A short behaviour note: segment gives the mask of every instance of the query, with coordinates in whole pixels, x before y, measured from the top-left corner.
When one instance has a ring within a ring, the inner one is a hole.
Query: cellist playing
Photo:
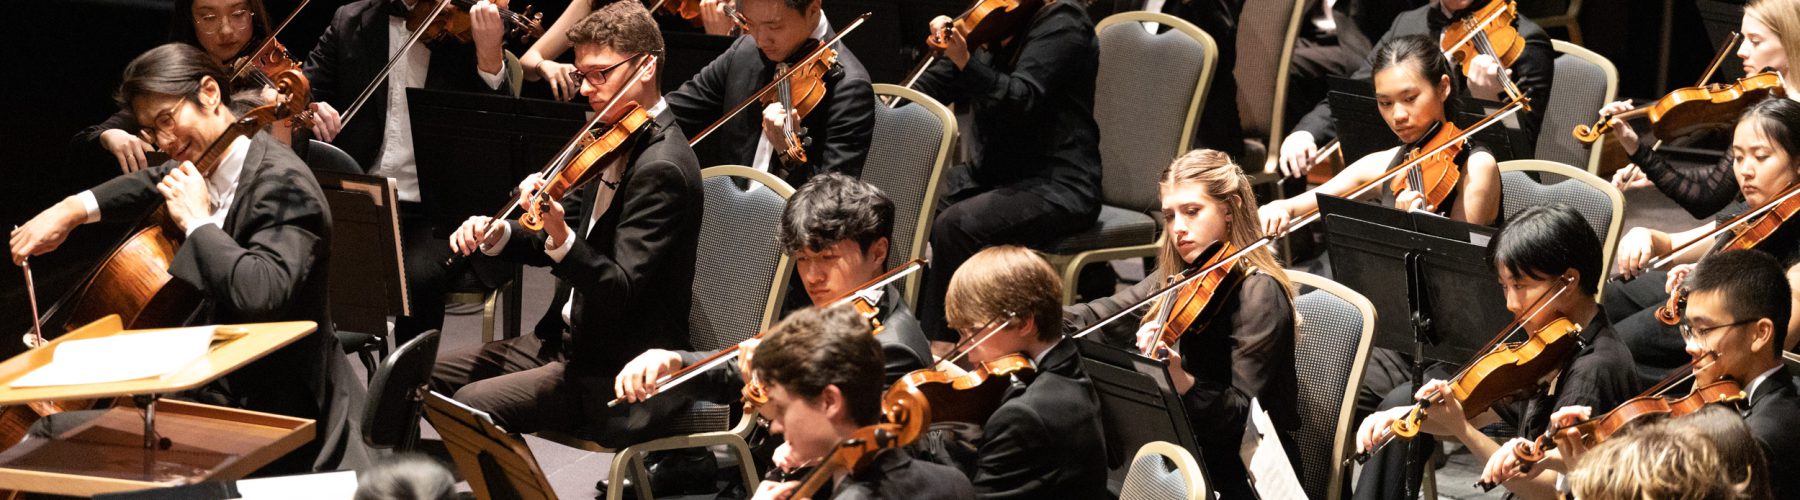
[[[234,137],[209,177],[193,164],[238,120],[224,91],[225,69],[203,50],[189,44],[171,43],[149,50],[126,67],[117,96],[121,105],[132,109],[145,141],[168,153],[172,162],[123,175],[57,203],[11,233],[11,252],[14,263],[57,249],[71,230],[82,224],[138,216],[160,204],[185,237],[167,271],[177,280],[202,292],[207,312],[197,323],[246,323],[305,320],[318,323],[317,331],[203,388],[183,395],[202,402],[319,420],[320,437],[263,470],[288,473],[336,469],[350,450],[349,407],[363,397],[334,336],[328,305],[328,276],[332,231],[330,211],[318,183],[302,161],[265,131]],[[51,426],[61,427],[81,412],[53,414]]]
[[[1211,318],[1195,321],[1178,345],[1156,346],[1168,349],[1169,369],[1177,393],[1181,395],[1214,486],[1227,499],[1252,495],[1245,470],[1237,451],[1249,412],[1251,398],[1257,398],[1279,428],[1289,433],[1299,428],[1295,355],[1295,317],[1292,286],[1275,256],[1266,246],[1241,257],[1232,271],[1238,283],[1230,289],[1214,291],[1210,300],[1219,302]],[[1163,224],[1166,229],[1154,279],[1147,279],[1113,296],[1064,308],[1064,321],[1070,331],[1085,328],[1144,298],[1169,283],[1163,278],[1206,263],[1202,256],[1214,242],[1228,243],[1232,248],[1219,250],[1227,255],[1264,237],[1256,218],[1256,201],[1245,173],[1222,152],[1197,149],[1173,161],[1160,178]],[[1142,352],[1160,337],[1163,324],[1143,321],[1135,338],[1109,337],[1110,343]],[[1291,460],[1299,457],[1293,437],[1282,435]]]
[[[659,94],[656,74],[664,44],[648,11],[637,2],[616,2],[599,9],[568,31],[582,92],[594,110],[623,115],[634,105],[650,114],[650,121],[624,141],[617,152],[592,166],[599,176],[581,189],[592,208],[577,221],[566,221],[563,204],[552,201],[542,215],[542,231],[528,231],[518,222],[472,216],[449,238],[451,251],[465,255],[477,252],[548,269],[559,279],[557,298],[532,333],[441,356],[432,376],[433,389],[492,415],[496,423],[515,433],[549,429],[570,432],[610,447],[621,447],[659,436],[664,430],[653,425],[686,404],[676,398],[659,398],[646,404],[609,408],[604,403],[613,398],[613,377],[630,359],[647,349],[686,349],[697,242],[702,211],[702,193],[698,162]],[[529,195],[547,185],[536,173],[522,181],[519,192]],[[615,123],[619,116],[601,118],[602,122]]]
[[[1684,283],[1688,293],[1685,314],[1679,330],[1692,363],[1693,387],[1703,387],[1724,379],[1739,383],[1747,400],[1740,411],[1774,472],[1768,479],[1774,491],[1787,496],[1800,491],[1800,475],[1789,473],[1796,460],[1800,460],[1800,393],[1791,377],[1783,371],[1781,352],[1791,307],[1787,298],[1791,291],[1780,266],[1768,254],[1751,250],[1735,250],[1712,255],[1701,261]],[[1488,461],[1483,480],[1507,481],[1522,474],[1513,453],[1496,453]],[[1547,451],[1536,470],[1572,471],[1581,450],[1564,453],[1568,446]],[[1570,406],[1555,412],[1555,425],[1566,426],[1592,417],[1610,407]],[[1510,441],[1503,450],[1517,444]]]
[[[1407,383],[1390,392],[1383,408],[1363,420],[1355,435],[1360,452],[1373,452],[1356,486],[1355,499],[1396,498],[1403,496],[1407,445],[1380,446],[1395,437],[1389,425],[1408,415],[1412,402],[1430,400],[1418,439],[1432,439],[1424,434],[1454,438],[1469,448],[1474,457],[1484,462],[1501,449],[1497,440],[1482,433],[1480,428],[1501,419],[1524,436],[1540,436],[1548,426],[1552,410],[1571,405],[1612,408],[1640,392],[1632,371],[1631,354],[1614,335],[1611,323],[1593,297],[1603,274],[1600,241],[1580,214],[1566,205],[1556,204],[1528,208],[1507,224],[1488,246],[1510,312],[1525,316],[1524,331],[1537,332],[1559,317],[1581,326],[1579,346],[1564,363],[1547,390],[1537,389],[1531,396],[1508,404],[1495,404],[1491,412],[1467,416],[1457,398],[1448,397],[1450,385],[1443,373],[1426,373],[1431,380],[1415,392]],[[1553,476],[1541,474],[1504,484],[1513,494],[1535,496],[1554,492]],[[1536,311],[1529,309],[1555,290],[1561,280],[1570,280],[1568,287]]]

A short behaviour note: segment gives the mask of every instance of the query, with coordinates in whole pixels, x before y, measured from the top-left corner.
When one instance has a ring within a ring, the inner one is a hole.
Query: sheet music
[[[10,383],[11,387],[35,387],[107,383],[162,376],[179,370],[207,354],[216,326],[201,326],[121,335],[63,342],[57,346],[51,363],[33,370]]]
[[[1253,398],[1240,451],[1241,458],[1247,467],[1251,482],[1261,499],[1307,499],[1305,493],[1281,443],[1275,427],[1265,411],[1260,407],[1260,402]]]
[[[248,500],[280,500],[291,499],[300,500],[345,499],[354,499],[358,484],[356,471],[337,471],[333,472],[238,480],[235,484],[240,498]]]

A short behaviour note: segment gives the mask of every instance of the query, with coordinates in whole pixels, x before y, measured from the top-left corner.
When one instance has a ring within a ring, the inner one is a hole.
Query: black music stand
[[[1330,76],[1328,99],[1341,147],[1341,155],[1347,165],[1366,155],[1400,145],[1400,141],[1380,114],[1374,94],[1373,84],[1369,81]],[[1525,137],[1522,131],[1503,126],[1493,126],[1475,134],[1474,140],[1489,150],[1498,161],[1530,157],[1532,140]],[[1452,121],[1462,127],[1472,125],[1486,116],[1488,107],[1499,108],[1493,102],[1458,96],[1457,112]],[[1520,114],[1515,114],[1514,119],[1524,119]]]
[[[738,37],[711,35],[702,33],[682,32],[663,30],[662,34],[665,42],[665,56],[658,61],[661,66],[660,87],[664,94],[671,93],[690,80],[703,68],[725,53]]]
[[[491,215],[510,200],[510,193],[526,175],[539,171],[562,146],[585,126],[590,109],[587,105],[474,93],[415,88],[407,89],[421,201],[435,229],[434,237],[445,237],[471,215]]]
[[[1166,362],[1153,359],[1094,340],[1066,338],[1066,342],[1074,342],[1080,355],[1083,369],[1093,381],[1096,394],[1100,399],[1109,475],[1109,481],[1123,482],[1135,451],[1148,442],[1163,441],[1178,445],[1197,454],[1199,450],[1182,402],[1168,374]],[[1207,475],[1202,464],[1202,476]]]
[[[1365,295],[1378,311],[1373,345],[1412,354],[1412,379],[1416,388],[1424,384],[1424,365],[1427,359],[1460,364],[1479,353],[1492,333],[1507,325],[1514,316],[1505,309],[1505,300],[1497,286],[1497,276],[1485,249],[1492,233],[1488,228],[1456,221],[1421,212],[1408,212],[1321,194],[1318,207],[1326,223],[1326,241],[1335,280]],[[1408,456],[1408,498],[1417,498],[1421,465],[1416,448]]]

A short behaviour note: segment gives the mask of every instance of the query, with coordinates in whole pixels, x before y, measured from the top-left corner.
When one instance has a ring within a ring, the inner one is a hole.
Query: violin
[[[1218,311],[1223,301],[1212,300],[1215,296],[1235,290],[1245,277],[1245,273],[1235,271],[1236,258],[1227,260],[1226,257],[1236,253],[1232,244],[1220,241],[1214,243],[1195,260],[1198,266],[1210,270],[1190,281],[1161,303],[1156,316],[1146,316],[1145,323],[1155,322],[1161,324],[1159,342],[1148,351],[1141,354],[1162,359],[1161,351],[1174,345],[1187,332],[1197,328],[1203,328]]]
[[[1443,209],[1442,204],[1453,192],[1461,179],[1461,172],[1456,160],[1466,146],[1461,129],[1447,119],[1437,124],[1435,132],[1425,144],[1409,152],[1403,163],[1415,165],[1403,176],[1397,176],[1391,181],[1390,192],[1397,193],[1410,189],[1422,194],[1428,206]]]
[[[865,13],[848,24],[833,37],[813,47],[809,54],[795,63],[778,65],[772,81],[754,93],[690,139],[689,145],[694,146],[754,103],[781,103],[788,112],[788,122],[784,123],[785,144],[783,151],[789,158],[805,162],[804,148],[809,142],[801,137],[806,131],[796,129],[799,120],[814,109],[828,91],[825,81],[826,76],[839,68],[837,64],[838,53],[831,47],[866,21],[871,14]]]
[[[838,53],[827,46],[822,48],[818,57],[807,59],[805,64],[791,67],[785,63],[778,63],[776,73],[788,77],[775,80],[777,90],[772,94],[764,94],[760,100],[765,104],[779,104],[788,112],[783,122],[784,152],[787,159],[800,165],[808,162],[805,148],[811,144],[811,138],[804,137],[807,131],[798,125],[824,98],[828,90],[825,79],[826,74],[837,68]]]
[[[898,392],[915,391],[923,395],[936,410],[935,421],[964,422],[981,426],[998,409],[1014,375],[1035,372],[1036,368],[1033,362],[1021,354],[1013,353],[985,362],[963,374],[957,375],[931,368],[916,370],[899,379],[889,390],[890,397]]]
[[[286,94],[290,92],[280,87],[281,83],[274,80],[268,76],[291,71],[297,73],[301,71],[301,65],[290,57],[288,49],[273,36],[269,36],[251,54],[235,59],[229,65],[229,88],[246,88],[251,84],[264,87],[272,87],[280,94]],[[287,120],[289,127],[302,128],[312,126],[313,114],[310,108],[291,113]]]
[[[1687,297],[1686,288],[1678,287],[1670,295],[1668,301],[1657,308],[1654,313],[1654,317],[1660,322],[1666,325],[1674,326],[1679,324],[1686,307]]]
[[[850,303],[861,302],[855,306],[864,317],[874,319],[877,315],[877,308],[867,296],[871,291],[880,290],[892,283],[896,282],[925,267],[925,260],[915,259],[870,280],[833,300],[823,307],[828,308]],[[717,351],[705,358],[675,372],[659,378],[654,384],[657,389],[650,397],[660,394],[704,372],[731,360],[743,350],[740,346],[736,345]],[[621,398],[616,398],[606,404],[609,408],[626,402]],[[760,339],[767,335],[768,329],[753,335],[750,339]],[[744,374],[751,373],[745,369]]]
[[[471,18],[468,10],[476,4],[478,0],[440,0],[439,2],[419,1],[408,11],[405,29],[418,33],[423,25],[423,35],[419,40],[429,43],[452,41],[460,43],[471,43],[473,39]],[[501,19],[508,27],[508,39],[520,44],[526,44],[544,35],[541,24],[542,14],[533,12],[529,6],[520,14],[507,9],[510,0],[490,0],[498,8]],[[441,14],[433,15],[441,3],[445,5]]]
[[[1494,0],[1475,12],[1445,26],[1441,38],[1443,52],[1461,67],[1465,77],[1473,72],[1472,64],[1476,57],[1482,55],[1493,57],[1503,68],[1511,67],[1525,49],[1526,41],[1513,26],[1518,16],[1515,0]],[[1508,96],[1515,99],[1522,94],[1510,78],[1501,78]]]
[[[974,4],[954,18],[946,29],[957,31],[971,48],[998,43],[1012,36],[1029,25],[1046,2],[1045,0],[976,0]],[[903,86],[910,88],[942,53],[947,47],[944,33],[934,33],[927,37],[926,43],[933,49],[910,73]]]
[[[1651,104],[1602,118],[1592,125],[1576,125],[1571,134],[1584,144],[1592,144],[1611,129],[1613,119],[1629,119],[1642,116],[1651,122],[1655,136],[1664,140],[1684,136],[1703,129],[1715,128],[1736,120],[1743,110],[1767,98],[1785,96],[1786,91],[1780,76],[1772,71],[1745,77],[1732,84],[1709,84],[1675,90]]]
[[[1747,400],[1747,395],[1736,381],[1721,380],[1693,390],[1690,394],[1679,398],[1645,395],[1631,399],[1604,415],[1564,427],[1552,429],[1532,441],[1517,442],[1511,449],[1521,468],[1526,469],[1544,459],[1546,452],[1561,446],[1567,447],[1579,442],[1585,449],[1597,446],[1633,423],[1654,416],[1680,417],[1694,413],[1710,404],[1733,404]],[[1489,488],[1495,485],[1479,484]]]
[[[524,202],[525,212],[519,218],[520,226],[532,231],[543,229],[542,212],[549,210],[552,200],[560,200],[570,192],[598,178],[608,165],[623,159],[620,155],[628,141],[652,121],[646,110],[636,102],[627,102],[625,106],[625,115],[603,131],[595,129],[584,131],[580,138],[581,149],[572,160],[557,168],[552,169],[543,188],[527,195]]]
[[[933,418],[933,405],[922,395],[912,390],[891,390],[884,395],[882,403],[886,422],[860,428],[838,443],[829,456],[805,478],[799,487],[787,498],[800,499],[811,498],[835,476],[839,470],[854,474],[869,464],[874,455],[882,450],[910,445],[922,435]]]
[[[1522,330],[1528,319],[1534,317],[1573,285],[1573,279],[1565,277],[1560,279],[1553,290],[1539,298],[1525,313],[1518,316],[1487,344],[1486,352],[1465,365],[1463,369],[1451,379],[1449,393],[1441,396],[1459,401],[1466,415],[1477,415],[1488,410],[1494,403],[1518,393],[1541,386],[1565,366],[1565,362],[1579,350],[1581,326],[1559,316],[1529,335],[1524,341],[1512,343],[1502,342],[1516,331]],[[1417,436],[1427,415],[1422,411],[1432,405],[1428,399],[1414,405],[1406,416],[1392,422],[1388,428],[1399,438],[1408,439]],[[1371,452],[1363,451],[1351,458],[1359,463],[1365,463]]]

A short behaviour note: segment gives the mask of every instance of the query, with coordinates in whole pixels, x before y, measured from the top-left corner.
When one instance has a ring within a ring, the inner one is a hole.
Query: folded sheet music
[[[1247,467],[1251,482],[1260,499],[1302,499],[1307,498],[1271,420],[1258,401],[1253,398],[1240,452],[1241,458]]]
[[[175,372],[207,354],[216,326],[200,326],[62,342],[55,349],[52,362],[30,372],[9,383],[12,388],[78,385],[117,382],[161,376]]]

